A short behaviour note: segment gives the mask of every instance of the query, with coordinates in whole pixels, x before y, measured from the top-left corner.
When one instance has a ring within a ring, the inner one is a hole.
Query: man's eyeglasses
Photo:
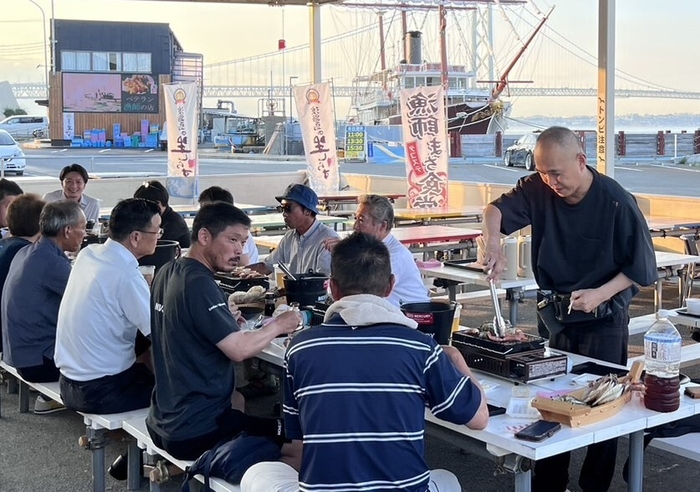
[[[281,205],[277,207],[278,212],[281,213],[290,213],[294,210],[294,206],[290,204],[285,204],[287,205]]]
[[[161,228],[157,231],[152,231],[136,230],[139,232],[150,234],[155,234],[159,239],[164,234],[164,230]]]

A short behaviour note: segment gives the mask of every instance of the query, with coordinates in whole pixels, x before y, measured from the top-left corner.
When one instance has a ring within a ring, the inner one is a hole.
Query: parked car
[[[7,132],[3,130],[0,130],[0,165],[5,173],[14,173],[19,176],[23,175],[26,165],[26,161],[24,153],[12,136]]]
[[[0,129],[6,131],[15,138],[29,138],[33,136],[39,135],[43,136],[48,134],[48,130],[49,122],[48,117],[44,116],[30,115],[15,115],[6,118],[0,122]]]
[[[504,154],[504,164],[509,167],[516,165],[524,165],[525,169],[529,171],[534,171],[535,167],[534,158],[534,150],[538,135],[536,134],[526,134],[521,137],[512,145],[507,148]]]

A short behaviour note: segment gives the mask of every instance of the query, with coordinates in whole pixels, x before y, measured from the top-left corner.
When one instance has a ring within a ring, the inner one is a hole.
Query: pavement
[[[84,434],[85,429],[80,416],[70,411],[39,416],[32,413],[19,414],[17,410],[18,395],[8,395],[4,386],[0,384],[0,396],[2,400],[2,417],[0,421],[0,492],[89,492],[91,488],[91,453],[78,446],[78,437]],[[449,443],[427,436],[426,441],[426,459],[432,468],[445,468],[456,473],[465,491],[484,492],[500,492],[513,489],[514,481],[512,474],[495,475],[496,467],[493,459],[466,453]],[[700,483],[700,467],[696,462],[649,447],[645,455],[644,491],[667,490],[695,490],[695,484]],[[493,308],[489,300],[472,301],[462,312],[461,324],[469,326],[477,326],[493,317]],[[535,300],[527,297],[520,306],[517,324],[527,332],[535,333]],[[644,288],[633,302],[630,313],[634,316],[653,312],[652,288]],[[626,486],[621,476],[621,469],[628,455],[626,439],[621,439],[617,459],[618,470],[610,490],[614,492],[626,491]],[[248,412],[271,417],[277,395],[248,401]],[[572,492],[581,491],[575,482],[584,456],[583,449],[573,453],[570,471],[573,478],[569,486]],[[126,442],[118,440],[107,446],[107,463],[111,463],[126,447]],[[664,286],[664,307],[672,309],[677,291],[677,285],[669,283]],[[630,337],[630,356],[642,353],[643,335]],[[107,491],[126,491],[126,482],[117,482],[107,475]],[[164,492],[180,490],[180,482],[177,478],[161,487]],[[700,377],[700,369],[696,366],[683,371],[692,377]],[[690,343],[689,331],[680,327],[685,343]],[[139,491],[149,490],[145,479]]]

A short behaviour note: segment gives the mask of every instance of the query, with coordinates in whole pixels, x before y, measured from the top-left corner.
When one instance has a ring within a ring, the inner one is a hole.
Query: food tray
[[[675,312],[676,313],[680,315],[688,316],[698,318],[700,318],[700,314],[696,314],[690,313],[688,312],[687,307],[683,307],[685,308],[676,309]]]
[[[472,260],[446,260],[443,265],[453,267],[464,269],[481,273],[485,273],[486,265],[480,264]]]
[[[468,346],[486,350],[486,351],[504,355],[513,355],[518,353],[539,350],[544,351],[546,340],[538,336],[527,334],[523,334],[527,337],[526,341],[498,341],[471,335],[465,330],[461,330],[452,334],[452,341],[454,346]]]
[[[601,421],[610,417],[618,413],[631,399],[632,391],[627,390],[622,396],[608,403],[594,407],[587,405],[579,405],[568,402],[560,401],[555,401],[546,397],[537,397],[532,400],[531,406],[537,409],[545,420],[558,422],[571,427],[577,427]],[[586,391],[586,387],[568,394],[576,398],[582,398]]]

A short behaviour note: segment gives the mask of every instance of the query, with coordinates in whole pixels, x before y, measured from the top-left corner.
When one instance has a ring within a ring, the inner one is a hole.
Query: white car
[[[0,130],[0,165],[5,174],[10,173],[14,173],[19,176],[23,175],[26,167],[26,163],[25,154],[11,135],[7,132],[3,130]]]
[[[5,130],[15,138],[26,138],[35,137],[40,138],[47,135],[49,122],[47,116],[23,115],[13,115],[0,121],[0,130]]]

